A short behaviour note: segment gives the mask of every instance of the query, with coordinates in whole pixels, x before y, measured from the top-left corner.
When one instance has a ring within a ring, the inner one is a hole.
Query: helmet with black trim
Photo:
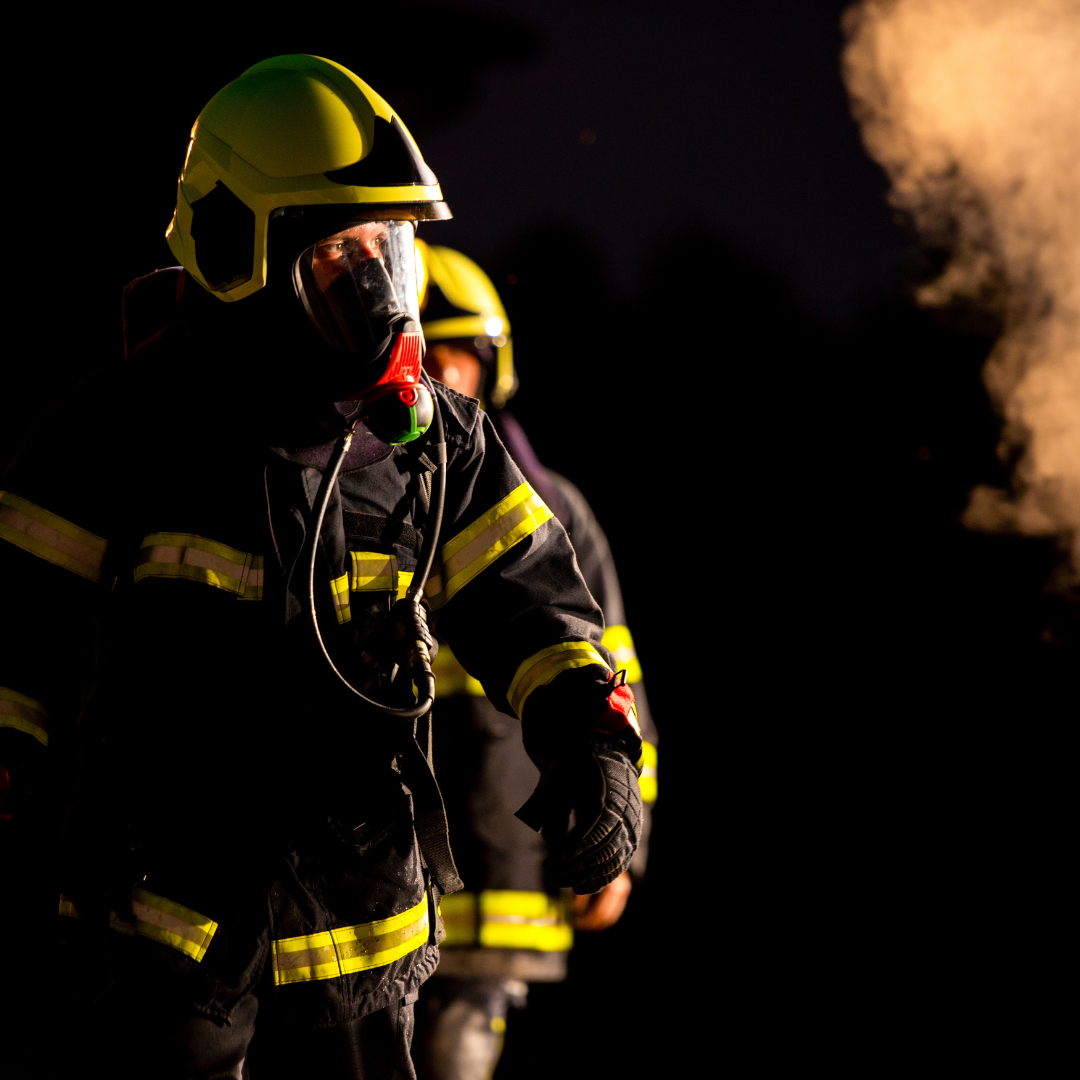
[[[321,222],[352,214],[373,219],[418,221],[451,217],[436,177],[424,161],[412,137],[384,99],[346,68],[329,60],[304,54],[275,57],[254,65],[214,95],[195,121],[178,185],[176,211],[165,233],[171,250],[190,275],[217,298],[226,302],[243,300],[267,284],[267,235],[270,221],[297,208],[319,209]]]
[[[341,394],[366,391],[365,402],[392,396],[412,411],[412,438],[427,426],[415,411],[430,413],[431,402],[419,381],[422,352],[415,236],[417,221],[451,217],[436,178],[406,128],[384,100],[352,72],[329,60],[302,53],[271,58],[250,68],[212,97],[194,124],[178,186],[176,211],[165,233],[171,250],[188,274],[210,295],[229,306],[264,292],[270,295],[254,306],[250,317],[287,327],[292,313],[318,331],[311,348],[321,344],[348,362],[346,377],[333,376]]]
[[[476,263],[458,251],[417,241],[422,261],[421,323],[427,346],[443,345],[447,365],[455,353],[469,354],[480,362],[482,372],[477,396],[496,409],[502,408],[517,390],[518,382],[514,366],[510,321],[492,281]],[[430,371],[441,366],[435,350],[429,348],[427,365]]]

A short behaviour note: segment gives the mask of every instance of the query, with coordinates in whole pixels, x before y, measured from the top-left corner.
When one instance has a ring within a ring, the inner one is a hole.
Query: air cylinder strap
[[[420,849],[440,892],[445,895],[460,891],[464,886],[457,870],[449,843],[448,826],[444,803],[433,770],[424,750],[414,738],[407,741],[401,762],[402,778],[412,792],[414,804],[414,823]]]

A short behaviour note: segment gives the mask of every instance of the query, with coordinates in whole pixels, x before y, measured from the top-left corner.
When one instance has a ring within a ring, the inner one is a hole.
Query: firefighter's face
[[[434,377],[452,389],[473,398],[478,398],[482,374],[482,366],[480,360],[469,351],[443,342],[428,345],[422,366]]]
[[[390,232],[388,225],[383,222],[363,222],[324,239],[315,245],[312,261],[312,271],[317,287],[324,293],[341,277],[360,261],[375,259],[383,260],[383,246],[389,238]]]

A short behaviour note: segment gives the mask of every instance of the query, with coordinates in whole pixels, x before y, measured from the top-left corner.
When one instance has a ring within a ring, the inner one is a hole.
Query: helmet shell
[[[165,234],[174,256],[201,285],[222,301],[231,302],[247,298],[267,285],[267,223],[284,208],[351,204],[388,219],[449,218],[437,179],[423,160],[414,140],[383,98],[346,68],[329,60],[301,53],[271,58],[253,66],[217,93],[196,118],[178,185],[176,209]]]

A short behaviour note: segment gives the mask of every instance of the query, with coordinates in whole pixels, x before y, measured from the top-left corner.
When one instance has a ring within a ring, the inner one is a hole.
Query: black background
[[[857,1070],[1014,1052],[1017,1014],[1048,941],[1060,728],[1077,710],[1062,703],[1077,634],[1070,606],[1040,588],[1058,555],[1050,542],[967,534],[956,522],[971,485],[1008,478],[994,451],[998,424],[978,377],[997,328],[981,319],[916,311],[910,289],[940,266],[942,253],[921,251],[885,203],[886,179],[863,153],[839,75],[841,3],[777,0],[648,3],[322,3],[282,15],[207,10],[77,14],[49,26],[17,59],[10,150],[17,183],[8,196],[8,328],[0,441],[6,458],[35,414],[80,376],[120,352],[119,293],[127,280],[173,261],[163,240],[191,122],[220,86],[265,56],[302,50],[333,58],[366,79],[398,109],[441,182],[456,218],[424,227],[426,239],[463,249],[490,271],[509,309],[522,388],[513,405],[545,462],[575,480],[592,503],[611,540],[661,737],[660,795],[652,867],[618,928],[578,944],[567,985],[533,988],[533,1009],[512,1016],[499,1077],[683,1074],[705,1068],[764,1074],[793,1061]]]

